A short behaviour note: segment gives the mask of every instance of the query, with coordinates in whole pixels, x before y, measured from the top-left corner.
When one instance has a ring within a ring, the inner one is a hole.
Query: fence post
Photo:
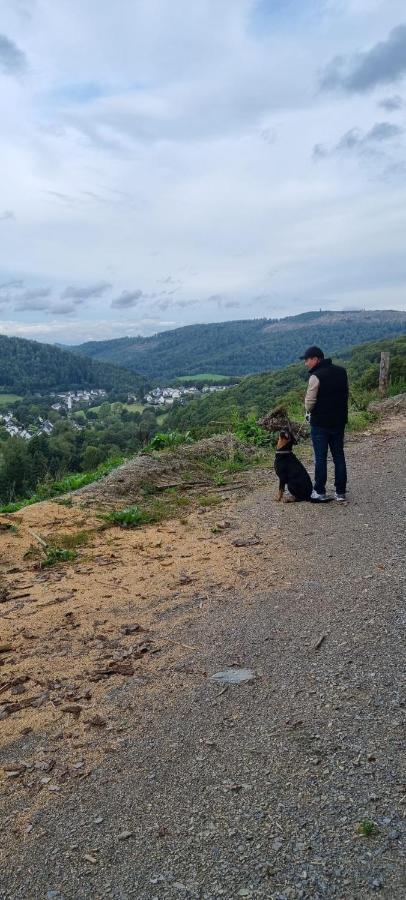
[[[382,397],[386,397],[388,392],[389,377],[390,361],[390,352],[381,352],[380,364],[379,381],[379,395]]]

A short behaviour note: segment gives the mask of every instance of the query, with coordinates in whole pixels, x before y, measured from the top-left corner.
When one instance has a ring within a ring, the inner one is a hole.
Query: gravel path
[[[256,490],[234,510],[240,537],[258,535],[262,543],[250,547],[258,587],[241,593],[221,592],[170,636],[186,645],[184,659],[169,673],[160,691],[148,692],[142,702],[131,682],[111,694],[111,703],[124,728],[119,752],[109,754],[91,776],[29,818],[33,826],[23,841],[16,839],[13,864],[0,874],[1,900],[108,898],[150,900],[170,898],[271,898],[363,900],[375,896],[396,900],[406,895],[401,859],[405,834],[404,707],[401,690],[405,662],[402,581],[404,577],[405,437],[397,434],[367,438],[350,444],[351,501],[343,506],[278,505],[272,502],[275,484]],[[253,668],[255,680],[225,688],[206,677],[231,665]],[[278,588],[268,588],[275,542],[285,565],[285,578]],[[13,824],[11,810],[3,832],[11,835]]]

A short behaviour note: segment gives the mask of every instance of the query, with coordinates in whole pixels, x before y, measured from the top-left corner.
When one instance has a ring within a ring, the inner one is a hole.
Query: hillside
[[[213,394],[203,399],[190,401],[186,406],[175,406],[168,415],[165,424],[167,428],[175,428],[183,431],[191,428],[217,431],[230,427],[236,410],[243,416],[254,412],[258,415],[264,414],[276,404],[286,399],[290,406],[301,408],[308,374],[302,362],[274,372],[266,372],[244,378],[239,385],[219,394]],[[351,394],[356,403],[361,406],[372,398],[378,384],[379,360],[381,350],[389,350],[391,354],[391,382],[394,394],[406,389],[406,334],[396,339],[364,344],[335,355],[337,360],[346,366],[349,375]]]
[[[110,363],[94,361],[86,357],[78,355],[58,347],[24,339],[0,335],[0,392],[11,391],[21,395],[38,391],[45,392],[53,390],[73,390],[95,387],[119,391],[133,390],[142,393],[146,379]]]
[[[319,343],[329,355],[359,343],[397,336],[406,330],[406,312],[386,311],[364,311],[342,312],[318,311],[277,320],[268,319],[246,320],[188,326],[161,333],[147,338],[140,337],[134,338],[126,337],[109,341],[88,342],[72,349],[76,352],[94,359],[115,363],[154,379],[173,378],[177,376],[213,372],[226,375],[245,375],[286,366],[295,361],[306,346],[312,343]]]

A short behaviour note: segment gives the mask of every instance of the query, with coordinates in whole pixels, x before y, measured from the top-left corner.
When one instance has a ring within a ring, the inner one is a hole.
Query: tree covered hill
[[[226,375],[244,375],[283,367],[297,360],[300,354],[309,344],[316,343],[321,345],[326,354],[333,354],[358,343],[396,336],[406,331],[406,312],[388,311],[351,311],[345,312],[317,311],[277,320],[267,319],[246,320],[188,326],[160,333],[148,338],[139,337],[89,342],[70,349],[96,360],[104,360],[141,373],[151,379],[170,379],[180,376],[211,372]]]
[[[0,391],[6,392],[10,391],[20,394],[58,390],[75,390],[87,388],[103,388],[108,391],[134,391],[140,393],[144,392],[145,378],[112,364],[95,361],[51,345],[39,343],[34,341],[0,335]]]
[[[169,412],[165,422],[165,428],[183,431],[194,429],[196,433],[212,433],[226,430],[231,427],[236,411],[243,417],[253,413],[259,416],[265,414],[277,404],[282,403],[291,409],[302,411],[308,373],[303,363],[288,366],[275,372],[267,372],[246,377],[235,387],[218,394],[212,394],[204,398],[188,402],[185,406],[177,405]],[[391,356],[391,393],[397,393],[406,390],[406,334],[396,339],[364,344],[336,355],[335,360],[347,368],[350,384],[351,397],[357,406],[364,407],[373,398],[378,386],[380,351],[389,349]]]

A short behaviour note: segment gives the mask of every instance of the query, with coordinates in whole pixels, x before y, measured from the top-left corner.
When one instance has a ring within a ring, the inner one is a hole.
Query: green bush
[[[263,428],[257,424],[257,418],[255,414],[251,414],[243,418],[236,412],[233,416],[233,430],[235,434],[241,441],[258,446],[263,446],[270,443],[270,434]]]
[[[184,433],[176,431],[172,431],[168,432],[158,432],[146,447],[145,452],[157,450],[158,451],[166,449],[172,449],[184,443],[192,443],[194,438],[192,438],[189,430]]]

